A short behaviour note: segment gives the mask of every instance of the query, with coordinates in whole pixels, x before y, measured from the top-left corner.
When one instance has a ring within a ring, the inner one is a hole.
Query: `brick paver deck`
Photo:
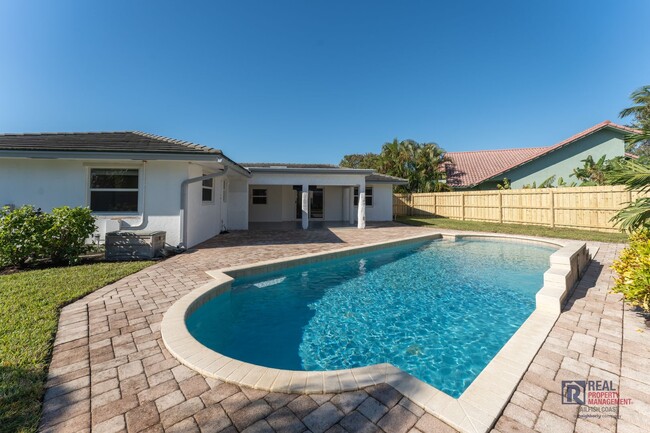
[[[160,334],[160,320],[173,302],[209,279],[206,270],[399,238],[420,233],[428,229],[388,224],[363,230],[344,228],[282,232],[266,231],[236,232],[211,239],[193,251],[161,262],[99,290],[64,309],[61,314],[44,401],[41,430],[49,432],[221,432],[454,432],[452,428],[421,409],[389,386],[383,385],[335,395],[297,395],[265,392],[241,387],[204,377],[183,366],[165,350]],[[581,432],[616,431],[620,433],[646,431],[650,421],[650,364],[646,362],[650,351],[650,338],[638,316],[623,308],[619,296],[607,293],[611,282],[610,265],[621,245],[601,244],[600,251],[495,426],[496,431]],[[635,404],[618,408],[619,418],[578,418],[578,406],[560,405],[560,380],[609,379],[620,387],[621,397],[631,397]]]

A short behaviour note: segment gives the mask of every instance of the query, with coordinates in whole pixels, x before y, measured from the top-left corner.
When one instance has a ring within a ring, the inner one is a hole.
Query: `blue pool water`
[[[413,244],[237,279],[233,282],[232,291],[222,294],[201,307],[186,320],[192,336],[209,348],[239,360],[269,367],[296,370],[333,370],[388,362],[457,398],[463,392],[532,312],[535,307],[535,293],[542,287],[544,271],[549,268],[549,256],[556,248],[524,243],[467,239],[456,242],[438,241]]]

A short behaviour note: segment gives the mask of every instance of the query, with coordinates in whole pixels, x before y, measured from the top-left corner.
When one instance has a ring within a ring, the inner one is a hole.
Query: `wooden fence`
[[[613,215],[631,201],[641,196],[638,192],[626,191],[624,186],[598,186],[590,187],[473,191],[434,193],[394,194],[393,211],[395,216],[437,216],[463,220],[542,225],[546,226],[588,229],[602,231],[617,231],[610,220]]]

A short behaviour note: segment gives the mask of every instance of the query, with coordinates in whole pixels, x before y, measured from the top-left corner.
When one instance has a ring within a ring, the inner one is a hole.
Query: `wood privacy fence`
[[[393,211],[395,216],[436,216],[464,220],[541,225],[553,227],[582,228],[603,231],[617,231],[610,221],[613,215],[631,201],[641,196],[638,192],[625,190],[625,186],[597,186],[587,187],[475,191],[432,193],[394,194]]]

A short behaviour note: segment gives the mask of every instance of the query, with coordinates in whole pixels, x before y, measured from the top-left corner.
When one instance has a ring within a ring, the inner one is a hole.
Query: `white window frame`
[[[215,193],[215,184],[214,179],[216,178],[209,178],[211,179],[206,179],[202,181],[201,182],[201,200],[202,204],[206,205],[210,205],[214,203]],[[203,194],[205,190],[209,190],[210,192],[210,200],[204,200],[203,198]],[[208,186],[204,185],[205,181],[210,181],[210,185]],[[204,177],[208,174],[204,173],[203,175]]]
[[[366,202],[366,207],[368,207],[372,208],[374,205],[374,188],[371,186],[366,186],[365,188],[366,194],[365,198]],[[359,189],[358,187],[354,187],[354,206],[358,208],[359,194]],[[367,202],[369,197],[371,199],[371,203],[370,206]],[[368,189],[370,192],[370,194],[368,194]]]
[[[251,204],[254,205],[259,206],[263,206],[268,204],[268,190],[265,188],[252,188],[251,191]],[[264,203],[256,203],[254,202],[254,198],[264,198]],[[263,191],[264,193],[255,195],[255,191]]]
[[[141,166],[125,165],[92,165],[87,167],[87,177],[86,181],[87,189],[87,206],[91,208],[91,196],[93,191],[103,192],[107,191],[124,192],[137,192],[137,206],[135,211],[96,211],[91,209],[91,212],[98,215],[125,215],[129,216],[141,214],[141,207],[143,191],[143,173]],[[92,170],[137,170],[138,174],[138,188],[92,188]]]

